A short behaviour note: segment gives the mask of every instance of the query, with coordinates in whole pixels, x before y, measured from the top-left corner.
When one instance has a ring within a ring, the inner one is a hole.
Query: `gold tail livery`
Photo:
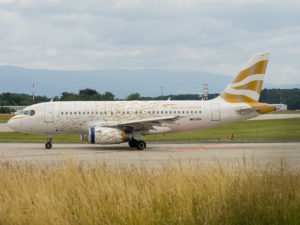
[[[92,144],[115,144],[124,142],[128,142],[130,147],[142,150],[146,148],[146,143],[140,139],[143,136],[153,134],[182,132],[203,129],[220,126],[239,121],[248,119],[275,110],[272,105],[258,102],[259,100],[269,56],[267,53],[257,53],[250,59],[246,65],[226,88],[217,98],[206,101],[120,101],[81,101],[53,102],[41,103],[29,106],[8,121],[8,126],[16,131],[20,132],[36,134],[44,134],[48,135],[48,140],[45,146],[48,150],[52,148],[52,135],[57,134],[81,134],[82,141],[87,141]]]

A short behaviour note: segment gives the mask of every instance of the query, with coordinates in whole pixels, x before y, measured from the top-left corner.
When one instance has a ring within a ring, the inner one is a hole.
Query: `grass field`
[[[122,165],[112,167],[102,164],[93,166],[78,164],[71,161],[65,161],[50,165],[20,164],[5,162],[0,162],[0,224],[55,224],[59,225],[72,224],[133,224],[137,225],[168,224],[211,224],[215,225],[268,224],[276,225],[289,224],[300,224],[300,172],[286,167],[284,163],[263,170],[242,165],[238,168],[232,169],[221,166],[218,162],[212,166],[169,164],[154,169],[143,167],[139,168]]]
[[[15,115],[9,114],[0,114],[0,123],[5,123],[13,116]]]
[[[0,132],[0,142],[10,142],[29,143],[46,143],[47,137],[46,135],[31,134],[27,134],[15,132]],[[80,135],[54,135],[53,138],[53,142],[56,143],[82,143],[80,139]]]
[[[274,111],[270,113],[272,114],[300,114],[300,111],[292,110],[288,110],[286,111]]]
[[[145,137],[145,140],[154,141],[188,141],[211,140],[216,140],[225,139],[230,133],[234,134],[234,140],[244,140],[248,141],[261,140],[300,140],[300,117],[295,119],[257,120],[243,121],[232,124],[226,126],[197,131],[188,132],[184,133],[159,135],[154,135]]]
[[[277,140],[283,140],[287,141],[300,140],[300,117],[295,119],[287,119],[265,120],[259,120],[243,121],[222,127],[213,128],[205,130],[195,131],[183,133],[159,135],[155,135],[147,136],[143,138],[146,141],[183,141],[187,142],[191,141],[214,140],[225,140],[230,133],[234,134],[234,140],[252,141]],[[47,137],[44,135],[36,135],[13,132],[0,132],[0,142],[31,142],[44,143]],[[79,135],[53,135],[53,143],[81,143]]]

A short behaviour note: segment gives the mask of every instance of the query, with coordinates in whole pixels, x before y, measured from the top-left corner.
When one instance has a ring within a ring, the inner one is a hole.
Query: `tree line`
[[[203,98],[197,94],[187,94],[171,95],[152,97],[143,97],[138,93],[133,93],[129,95],[124,99],[118,99],[113,93],[109,92],[100,93],[95,90],[87,88],[79,91],[78,93],[63,92],[60,97],[54,97],[53,100],[56,101],[104,101],[127,100],[165,100],[169,99],[174,100],[200,100]],[[300,109],[300,89],[263,89],[260,98],[260,102],[275,104],[282,103],[288,105],[288,109],[293,110]],[[16,105],[25,106],[33,104],[32,96],[26,94],[6,93],[2,93],[0,96],[0,112],[7,110],[2,107]],[[44,96],[35,96],[35,103],[47,102],[51,100],[51,98]],[[208,94],[208,99],[212,99],[218,96],[218,93]]]

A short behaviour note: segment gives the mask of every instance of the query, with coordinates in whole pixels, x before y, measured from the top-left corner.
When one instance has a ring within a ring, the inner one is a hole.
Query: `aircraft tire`
[[[51,149],[52,148],[52,144],[48,142],[48,143],[45,144],[45,148],[47,149]]]
[[[128,142],[128,143],[131,148],[133,148],[137,147],[137,142],[139,142],[135,139],[133,139]]]
[[[137,141],[137,146],[136,146],[138,150],[144,150],[146,147],[146,143],[144,141],[140,140],[141,141]]]

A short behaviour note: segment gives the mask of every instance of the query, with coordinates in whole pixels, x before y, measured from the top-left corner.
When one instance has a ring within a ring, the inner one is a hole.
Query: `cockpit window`
[[[17,114],[22,115],[29,115],[29,111],[27,110],[22,110],[24,111],[19,111],[19,113]]]
[[[18,114],[21,115],[28,115],[32,116],[35,115],[35,111],[33,110],[22,110],[24,111],[19,111]]]

